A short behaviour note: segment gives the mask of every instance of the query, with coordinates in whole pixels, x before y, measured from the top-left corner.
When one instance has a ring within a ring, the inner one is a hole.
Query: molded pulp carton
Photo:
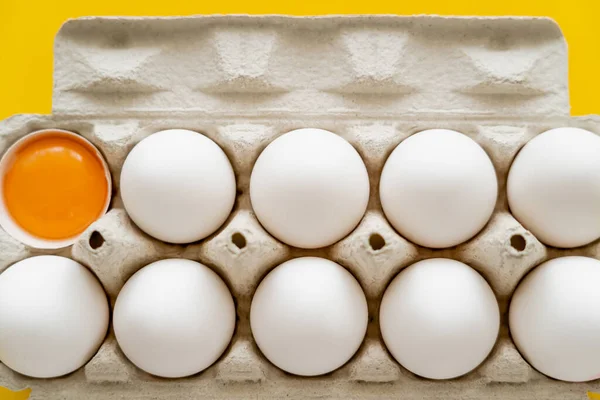
[[[580,127],[600,134],[600,117],[569,117],[567,46],[557,24],[544,18],[465,18],[373,16],[296,18],[281,16],[208,16],[179,18],[85,18],[67,22],[58,35],[55,47],[53,110],[52,115],[19,115],[0,122],[0,153],[25,134],[44,128],[59,128],[77,132],[93,142],[106,158],[112,172],[114,195],[111,210],[88,229],[72,247],[54,251],[31,250],[0,230],[0,272],[17,261],[40,253],[68,256],[91,268],[100,279],[113,305],[121,286],[136,270],[161,258],[182,257],[197,260],[215,269],[227,282],[236,301],[238,320],[235,335],[227,351],[212,367],[193,377],[171,380],[154,377],[136,368],[121,353],[111,331],[96,356],[84,367],[66,377],[46,380],[26,378],[0,364],[0,385],[13,388],[32,387],[32,400],[162,399],[169,400],[202,399],[316,398],[359,399],[584,399],[586,390],[600,389],[598,381],[582,384],[561,383],[532,370],[516,349],[508,332],[506,310],[512,293],[522,277],[533,267],[556,256],[577,255],[600,258],[600,242],[568,251],[545,247],[509,213],[505,188],[507,173],[515,154],[531,138],[551,128],[566,126]],[[502,329],[494,351],[481,366],[464,377],[448,381],[431,381],[417,377],[400,366],[385,349],[378,328],[378,307],[386,286],[400,270],[418,260],[443,256],[467,263],[486,277],[496,294],[502,311]],[[248,192],[250,172],[260,152],[276,137],[295,128],[323,128],[339,134],[353,144],[365,161],[371,179],[371,197],[367,214],[353,233],[333,246],[317,250],[302,250],[288,247],[268,234],[253,215]],[[323,377],[307,378],[288,375],[269,363],[254,344],[248,323],[251,297],[262,277],[273,267],[290,258],[306,255],[325,257],[343,265],[356,276],[367,295],[371,317],[367,335],[359,352],[343,367]],[[378,196],[379,177],[386,158],[400,141],[412,134],[430,128],[456,129],[477,141],[492,158],[499,180],[499,197],[494,215],[483,231],[469,241],[451,249],[433,250],[416,246],[397,234],[383,216]],[[205,134],[224,148],[235,170],[238,188],[237,205],[225,225],[208,239],[188,245],[167,245],[141,232],[128,218],[119,195],[120,168],[132,147],[149,134],[168,128],[186,128]]]

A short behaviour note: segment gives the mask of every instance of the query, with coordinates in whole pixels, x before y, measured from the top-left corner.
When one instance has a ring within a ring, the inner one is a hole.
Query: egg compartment
[[[289,398],[516,399],[582,399],[587,390],[600,390],[598,381],[576,384],[559,382],[541,375],[525,362],[510,339],[506,314],[510,297],[524,274],[547,259],[568,255],[583,255],[600,259],[600,243],[565,251],[546,247],[509,214],[506,197],[506,177],[513,158],[528,140],[552,127],[575,126],[600,134],[600,117],[569,118],[566,46],[556,24],[546,19],[511,18],[369,17],[328,17],[310,18],[226,16],[158,19],[88,18],[68,22],[57,37],[53,112],[52,116],[20,115],[0,122],[0,154],[23,135],[44,128],[61,128],[82,134],[102,152],[112,172],[114,194],[110,211],[87,230],[73,246],[57,251],[38,251],[21,244],[0,230],[0,272],[17,261],[39,254],[58,254],[75,259],[90,268],[102,282],[112,304],[126,280],[144,265],[163,258],[180,257],[200,261],[221,275],[236,298],[237,318],[236,332],[228,349],[214,365],[193,377],[170,380],[151,376],[132,365],[119,350],[112,329],[97,353],[84,367],[65,377],[44,380],[25,377],[0,364],[0,385],[12,388],[32,387],[31,399],[106,399]],[[501,333],[493,352],[483,364],[467,375],[447,382],[421,379],[400,366],[385,349],[378,327],[378,308],[385,288],[401,269],[419,260],[444,256],[470,264],[488,280],[498,299],[502,315]],[[327,129],[344,137],[359,151],[369,172],[371,191],[367,214],[351,234],[331,247],[315,250],[293,249],[275,239],[263,229],[252,212],[248,190],[250,174],[258,155],[274,138],[290,130],[307,127]],[[269,363],[254,344],[249,325],[250,301],[259,282],[273,267],[291,258],[310,255],[328,258],[350,269],[367,295],[370,317],[367,335],[358,353],[344,366],[326,376],[307,378],[289,375]],[[396,233],[383,216],[378,195],[379,178],[384,162],[396,145],[411,134],[430,128],[454,129],[471,137],[485,149],[495,166],[500,190],[495,212],[487,226],[476,237],[452,249],[434,250],[416,246]],[[164,244],[140,231],[126,215],[119,193],[119,173],[129,151],[145,136],[168,128],[183,128],[203,133],[223,147],[235,171],[238,191],[235,207],[227,222],[214,234],[200,242],[187,245]]]
[[[113,305],[117,295],[126,280],[145,264],[164,258],[181,257],[199,261],[211,267],[225,279],[236,300],[238,320],[234,339],[221,359],[210,368],[193,377],[173,380],[157,378],[138,370],[121,353],[111,331],[98,353],[85,367],[63,378],[45,380],[26,378],[2,366],[0,385],[16,388],[27,386],[34,388],[32,399],[177,398],[322,397],[345,398],[401,395],[407,399],[452,398],[537,398],[544,392],[548,398],[579,399],[586,390],[597,390],[598,382],[575,384],[552,380],[535,371],[522,358],[509,338],[506,313],[510,296],[523,276],[533,267],[550,258],[568,255],[582,255],[600,259],[600,243],[596,242],[582,248],[567,250],[547,248],[517,222],[508,210],[505,192],[506,175],[514,156],[529,139],[549,129],[562,126],[582,127],[600,135],[600,117],[470,121],[447,117],[442,120],[392,119],[377,121],[350,119],[247,120],[242,118],[210,119],[204,117],[160,119],[85,119],[55,116],[17,116],[0,124],[0,135],[6,146],[28,132],[43,128],[56,127],[77,131],[95,144],[105,156],[112,172],[116,190],[111,210],[84,233],[74,246],[60,251],[37,251],[24,246],[1,231],[2,268],[36,254],[58,254],[73,258],[92,269],[101,281]],[[471,265],[487,279],[497,296],[503,316],[501,334],[493,352],[481,366],[466,376],[451,381],[431,381],[417,377],[400,366],[389,354],[380,338],[377,316],[380,300],[387,285],[401,269],[419,260],[435,257],[453,258]],[[331,130],[349,140],[363,157],[370,175],[371,193],[368,211],[356,229],[347,237],[330,247],[316,250],[303,250],[288,247],[270,236],[260,225],[252,212],[248,192],[251,169],[260,152],[277,136],[303,125]],[[324,257],[344,265],[357,277],[368,298],[370,319],[367,336],[358,353],[342,368],[322,377],[306,378],[292,376],[277,369],[262,356],[253,341],[249,326],[250,301],[258,284],[270,269],[291,258],[307,255]],[[396,233],[383,216],[378,197],[379,176],[386,158],[402,139],[422,130],[442,127],[460,131],[474,139],[487,151],[498,173],[500,192],[495,212],[487,226],[470,241],[450,249],[432,250],[414,245]],[[226,223],[218,232],[201,242],[185,245],[165,244],[143,233],[132,223],[123,208],[118,191],[119,171],[128,151],[145,136],[170,127],[191,129],[205,134],[220,144],[232,162],[237,177],[238,193],[235,209]]]

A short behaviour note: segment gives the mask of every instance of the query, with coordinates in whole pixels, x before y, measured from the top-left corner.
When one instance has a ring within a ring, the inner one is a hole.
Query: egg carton
[[[141,267],[160,259],[178,257],[196,260],[214,269],[228,283],[237,304],[237,326],[230,346],[214,365],[193,377],[169,380],[146,374],[127,360],[117,345],[112,328],[97,354],[82,369],[59,379],[36,379],[25,377],[0,364],[0,385],[15,388],[32,387],[31,400],[174,399],[326,398],[339,399],[397,398],[402,399],[584,399],[588,390],[600,391],[599,381],[575,384],[551,380],[533,369],[517,351],[508,331],[507,308],[511,296],[522,277],[536,265],[558,256],[581,255],[600,259],[600,241],[571,251],[546,247],[509,213],[506,196],[506,177],[513,158],[527,141],[548,129],[566,126],[580,127],[600,135],[600,117],[569,117],[567,46],[556,23],[544,18],[464,18],[375,16],[298,18],[279,16],[210,16],[178,18],[86,18],[66,22],[56,40],[52,115],[19,115],[0,122],[0,154],[22,136],[45,127],[75,131],[91,141],[103,154],[111,170],[114,190],[110,211],[87,229],[73,246],[58,250],[37,250],[24,245],[0,230],[0,272],[18,261],[41,253],[68,256],[89,267],[100,278],[112,305],[124,283]],[[419,260],[443,256],[467,263],[486,277],[499,301],[503,323],[498,342],[485,363],[459,379],[438,382],[417,377],[398,364],[385,349],[378,326],[378,309],[384,290],[399,270]],[[369,171],[371,193],[367,213],[351,235],[329,247],[313,250],[294,249],[273,238],[261,227],[252,210],[248,192],[251,169],[261,151],[280,134],[303,127],[323,128],[343,136],[359,151]],[[343,265],[354,274],[367,294],[370,318],[367,335],[359,351],[346,365],[327,375],[309,378],[290,375],[270,364],[254,344],[249,324],[250,302],[259,281],[276,265],[298,256],[321,256]],[[486,150],[498,172],[499,196],[493,217],[479,235],[456,247],[440,250],[421,248],[399,235],[385,219],[377,193],[383,163],[397,144],[412,134],[430,128],[450,128],[470,136]],[[212,237],[187,245],[165,244],[138,230],[125,212],[119,191],[120,170],[128,153],[144,136],[169,128],[190,129],[207,135],[223,148],[235,169],[238,190],[235,207],[226,223]]]

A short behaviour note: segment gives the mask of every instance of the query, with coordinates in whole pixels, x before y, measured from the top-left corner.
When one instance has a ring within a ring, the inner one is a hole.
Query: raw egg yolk
[[[13,220],[24,230],[36,237],[53,240],[68,239],[81,233],[103,214],[108,194],[108,183],[103,164],[88,144],[57,133],[33,140],[22,147],[16,154],[3,179],[3,189],[5,205]]]

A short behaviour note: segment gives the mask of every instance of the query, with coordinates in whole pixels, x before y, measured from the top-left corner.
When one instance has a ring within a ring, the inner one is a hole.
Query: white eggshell
[[[369,179],[367,170],[360,156],[350,143],[334,133],[319,129],[299,129],[285,134],[274,141],[261,153],[252,171],[250,189],[252,206],[260,222],[273,236],[290,245],[302,248],[317,248],[330,245],[342,239],[354,229],[365,213],[369,196]]]
[[[388,220],[399,233],[418,245],[434,248],[443,248],[457,245],[473,237],[484,227],[491,216],[496,203],[497,193],[497,178],[492,162],[484,150],[474,141],[465,135],[455,131],[442,129],[434,129],[418,133],[406,139],[395,148],[386,162],[382,172],[380,184],[380,197],[383,209]]]
[[[90,142],[81,135],[68,131],[54,128],[48,129],[38,130],[23,137],[10,146],[1,157],[0,162],[0,227],[7,233],[20,242],[28,246],[38,249],[57,249],[67,247],[75,243],[80,236],[80,233],[70,238],[60,239],[49,239],[36,236],[23,229],[12,217],[5,203],[3,178],[6,174],[23,148],[45,137],[51,137],[58,134],[62,137],[81,145],[89,151],[99,161],[103,168],[107,186],[107,191],[104,205],[100,214],[99,218],[106,213],[110,205],[112,197],[112,181],[109,167],[100,151]]]
[[[172,243],[188,243],[203,239],[217,230],[227,219],[234,204],[236,193],[236,184],[233,169],[226,155],[220,147],[210,139],[196,132],[179,129],[160,131],[146,138],[136,145],[126,158],[122,169],[120,182],[122,199],[127,212],[134,222],[144,231],[155,238]]]
[[[0,275],[0,361],[12,369],[24,375],[39,378],[47,378],[58,377],[75,371],[88,362],[97,351],[106,336],[109,322],[109,308],[107,298],[101,284],[89,270],[80,264],[68,258],[47,255],[28,258],[11,266]]]
[[[477,272],[467,265],[454,260],[438,258],[418,262],[405,269],[391,282],[384,295],[380,309],[380,324],[382,336],[387,347],[393,356],[403,367],[420,376],[432,379],[451,379],[468,373],[482,363],[494,347],[499,332],[500,318],[498,303],[489,285]]]
[[[360,346],[366,333],[368,321],[367,301],[359,284],[349,272],[339,265],[329,260],[313,257],[306,257],[291,260],[280,265],[268,274],[259,286],[252,301],[250,318],[252,333],[258,346],[267,359],[283,370],[296,375],[313,376],[328,373],[342,366],[353,356]]]
[[[509,312],[509,324],[512,337],[519,351],[532,366],[542,373],[559,380],[574,382],[590,381],[600,378],[600,261],[585,257],[573,256],[553,259],[540,265],[527,275],[517,288],[512,299]]]
[[[510,210],[519,222],[545,244],[556,247],[569,248],[585,245],[600,237],[600,137],[586,130],[575,128],[557,128],[543,133],[528,142],[518,154],[511,167],[507,183],[507,191]]]
[[[128,280],[119,294],[114,309],[113,320],[115,333],[119,346],[130,361],[142,370],[157,376],[169,378],[183,377],[195,374],[207,368],[215,362],[225,350],[230,342],[235,328],[236,314],[234,303],[230,292],[225,284],[217,274],[207,267],[197,262],[181,259],[166,259],[148,265],[137,272]]]

